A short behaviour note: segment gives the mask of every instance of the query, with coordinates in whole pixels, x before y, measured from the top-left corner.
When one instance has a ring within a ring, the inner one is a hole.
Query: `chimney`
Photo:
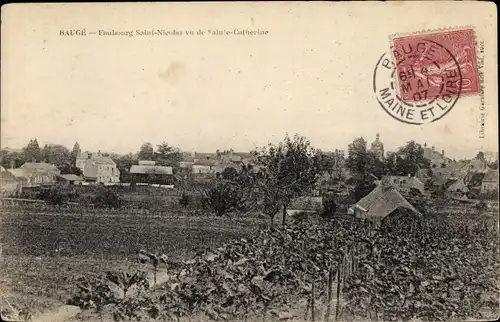
[[[442,151],[442,155],[444,158],[445,154],[445,151],[443,149]]]
[[[16,161],[12,160],[10,162],[10,169],[14,169],[15,167],[15,162]]]
[[[435,146],[432,146],[432,151],[435,151]]]

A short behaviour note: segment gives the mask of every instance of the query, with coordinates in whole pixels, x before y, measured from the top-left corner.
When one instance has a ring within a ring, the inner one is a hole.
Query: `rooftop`
[[[169,175],[173,174],[172,167],[164,166],[144,165],[132,165],[130,172],[132,174],[156,174]]]
[[[319,211],[323,209],[322,197],[316,197],[302,196],[304,197],[299,197],[292,200],[288,208],[291,210],[315,210]]]
[[[43,170],[55,171],[59,171],[59,169],[55,166],[51,164],[43,162],[38,163],[30,162],[26,162],[19,168],[30,170],[36,169]]]
[[[79,176],[72,174],[62,174],[64,175],[59,175],[57,176],[65,180],[70,181],[83,181],[83,178],[80,176]]]
[[[484,178],[483,177],[483,182],[499,182],[499,170],[497,170],[489,169]]]

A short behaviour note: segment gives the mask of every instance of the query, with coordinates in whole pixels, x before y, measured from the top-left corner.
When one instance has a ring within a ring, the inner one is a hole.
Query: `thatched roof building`
[[[349,212],[360,218],[368,218],[381,219],[387,216],[397,209],[400,208],[405,208],[420,216],[423,215],[406,200],[394,186],[383,181],[368,194],[368,195],[361,199],[349,209]]]

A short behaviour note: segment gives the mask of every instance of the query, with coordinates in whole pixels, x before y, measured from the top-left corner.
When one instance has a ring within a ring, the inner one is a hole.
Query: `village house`
[[[83,164],[83,174],[84,180],[88,182],[99,183],[118,183],[120,180],[120,172],[117,168],[116,163],[109,157],[104,157],[98,152],[97,154],[85,153],[87,158]],[[82,164],[80,162],[80,167]]]
[[[195,152],[194,155],[194,162],[208,160],[218,160],[218,158],[217,153],[203,153]]]
[[[462,178],[458,179],[449,185],[446,190],[448,194],[452,197],[457,197],[461,198],[465,196],[469,191],[469,188],[468,188],[464,178]]]
[[[204,159],[197,159],[192,165],[192,174],[194,175],[215,174],[217,169],[216,165],[220,164],[215,160],[211,159],[202,160]]]
[[[457,162],[452,162],[448,163],[446,167],[432,168],[431,170],[433,178],[440,177],[438,178],[443,178],[446,180],[451,179],[449,180],[454,180],[467,177],[471,172],[468,170],[469,168],[470,161],[459,161]]]
[[[84,180],[84,178],[80,176],[72,174],[63,174],[61,175],[57,175],[56,177],[56,181],[60,184],[68,186],[67,185],[81,184]]]
[[[428,148],[426,142],[424,145],[424,154],[423,156],[430,161],[431,168],[439,168],[446,167],[451,161],[451,159],[446,157],[445,155],[445,151],[443,150],[440,152],[436,150],[434,146],[430,148]]]
[[[173,183],[173,168],[169,166],[158,166],[155,161],[147,161],[141,160],[138,165],[132,165],[129,172],[133,179],[137,183],[141,183],[156,184],[169,185]]]
[[[429,169],[418,169],[415,175],[415,177],[425,184],[431,179],[432,179],[432,171]]]
[[[300,214],[308,215],[317,214],[321,213],[324,209],[323,205],[323,201],[322,197],[308,196],[302,196],[292,199],[292,200],[286,210],[286,214],[292,218],[293,218]]]
[[[48,163],[42,162],[39,163],[35,162],[25,162],[20,168],[28,170],[40,170],[57,174],[61,173],[60,172],[60,170],[54,165]]]
[[[190,180],[192,175],[192,169],[194,162],[195,161],[182,161],[178,163],[178,168],[177,166],[175,177],[177,181],[181,181],[184,182]]]
[[[0,171],[0,196],[11,196],[16,193],[16,192],[21,191],[21,185],[20,183],[14,175],[10,172],[4,169]]]
[[[384,176],[381,180],[393,185],[399,191],[408,192],[412,189],[417,189],[420,193],[424,193],[425,188],[425,184],[416,177],[408,176]]]
[[[44,185],[52,185],[56,183],[56,177],[60,174],[60,170],[52,164],[42,163],[26,162],[19,168],[6,170],[13,175],[23,188],[27,188],[38,187]]]
[[[81,170],[83,172],[85,165],[86,161],[92,156],[92,153],[88,152],[82,152],[84,153],[79,153],[77,156],[75,166]]]
[[[468,162],[467,169],[466,167],[467,171],[477,173],[486,173],[489,169],[488,165],[486,160],[482,154],[478,154],[475,158]]]
[[[497,170],[489,169],[482,181],[481,188],[481,192],[483,193],[497,190],[498,192],[499,186],[499,170]]]
[[[410,204],[397,190],[394,185],[388,184],[383,181],[373,189],[368,195],[361,199],[354,205],[348,209],[348,214],[354,215],[355,217],[360,218],[382,219],[390,214],[398,208],[404,208],[410,210],[411,212],[421,216],[421,213]]]

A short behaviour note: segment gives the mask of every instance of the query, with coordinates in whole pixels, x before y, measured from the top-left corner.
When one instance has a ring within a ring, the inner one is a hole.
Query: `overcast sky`
[[[304,135],[317,147],[325,150],[344,149],[358,135],[371,142],[379,132],[387,150],[393,150],[410,140],[433,145],[455,158],[474,156],[478,150],[497,150],[496,47],[496,29],[485,23],[484,15],[470,15],[470,8],[455,2],[452,7],[421,8],[404,5],[389,8],[386,4],[355,6],[307,5],[249,5],[217,6],[187,4],[167,7],[123,5],[114,8],[98,7],[34,7],[13,6],[2,7],[2,81],[1,146],[16,148],[26,145],[31,138],[37,138],[40,144],[57,143],[71,148],[76,140],[84,150],[112,151],[119,153],[136,152],[144,141],[156,144],[164,141],[188,151],[207,152],[231,148],[244,151],[282,140],[286,133]],[[375,65],[381,55],[389,50],[389,36],[396,32],[411,32],[457,25],[475,25],[478,38],[485,39],[486,64],[492,66],[490,75],[486,69],[487,138],[479,139],[479,96],[463,97],[447,116],[435,123],[422,126],[404,124],[388,116],[375,100],[372,84]],[[131,31],[158,28],[184,30],[233,29],[268,30],[268,36],[161,36],[143,37],[105,36],[67,37],[59,35],[60,29],[85,27],[87,31],[110,30]]]

